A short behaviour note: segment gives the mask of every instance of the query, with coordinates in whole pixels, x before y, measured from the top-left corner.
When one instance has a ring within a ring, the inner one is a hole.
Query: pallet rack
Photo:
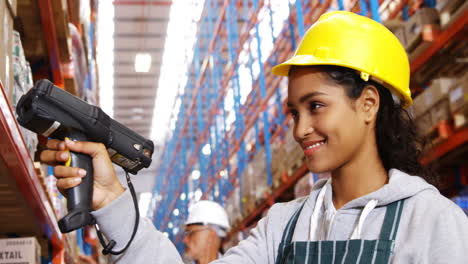
[[[40,241],[45,253],[49,247],[48,259],[42,259],[54,264],[64,263],[69,260],[69,249],[74,250],[78,246],[85,250],[85,243],[78,238],[76,242],[71,240],[60,232],[57,224],[58,220],[53,206],[39,177],[34,168],[33,159],[28,151],[16,120],[10,99],[3,85],[0,81],[0,146],[0,169],[2,194],[9,194],[17,198],[16,203],[25,205],[17,208],[20,215],[28,216],[28,219],[11,219],[16,215],[9,212],[2,217],[6,224],[3,228],[12,227],[8,230],[2,229],[2,235],[34,234]],[[76,92],[76,88],[73,84],[75,77],[72,70],[71,45],[70,36],[68,32],[69,22],[74,24],[79,30],[82,38],[89,41],[88,46],[89,63],[86,78],[87,86],[95,88],[92,83],[96,76],[97,70],[91,60],[95,57],[95,45],[94,30],[96,10],[91,9],[89,28],[84,29],[77,14],[78,10],[73,10],[81,3],[70,1],[37,0],[32,1],[8,1],[18,5],[14,27],[24,35],[22,41],[27,59],[34,59],[42,61],[32,66],[34,80],[46,78],[52,80],[54,84],[71,92]],[[15,228],[19,220],[22,228]],[[40,46],[44,40],[44,50]],[[8,205],[2,200],[2,206]],[[1,199],[7,195],[1,195]],[[88,4],[92,5],[92,0]],[[72,81],[67,83],[67,79]]]

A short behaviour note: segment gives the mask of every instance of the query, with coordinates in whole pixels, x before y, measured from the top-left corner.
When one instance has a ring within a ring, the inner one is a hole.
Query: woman
[[[394,35],[384,27],[370,19],[352,13],[339,11],[325,14],[306,33],[294,56],[290,60],[273,68],[273,73],[289,77],[288,106],[294,120],[294,137],[304,150],[309,170],[315,173],[331,171],[331,180],[318,182],[309,196],[287,203],[274,205],[247,238],[214,263],[394,263],[466,263],[468,250],[468,220],[460,208],[444,197],[423,178],[428,175],[418,163],[421,151],[413,123],[404,108],[412,104],[409,87],[409,65],[405,51]],[[118,242],[116,249],[122,248],[132,234],[133,206],[129,193],[118,183],[105,149],[102,145],[88,142],[67,142],[66,146],[73,151],[86,153],[92,156],[95,173],[94,215],[105,234]],[[134,242],[127,252],[114,259],[123,263],[179,263],[180,259],[171,243],[155,229],[148,220],[143,219]],[[57,185],[61,190],[78,185],[81,175],[78,169],[56,166]],[[41,154],[44,162],[64,161],[67,157],[64,142],[49,141],[50,150]]]

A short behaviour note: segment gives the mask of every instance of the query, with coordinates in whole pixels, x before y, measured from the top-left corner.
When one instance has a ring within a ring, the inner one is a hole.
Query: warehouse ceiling
[[[171,1],[153,0],[140,1],[136,0],[114,1],[114,21],[115,25],[114,34],[114,118],[143,136],[149,138],[151,130],[155,100],[157,92],[159,76],[171,4]],[[150,55],[151,59],[150,67],[148,72],[135,72],[135,59],[137,54]]]
[[[171,5],[171,1],[155,0],[114,0],[114,7],[114,102],[113,117],[118,121],[146,138],[150,138],[155,102],[157,92],[163,52],[166,38]],[[138,192],[151,192],[156,174],[155,168],[156,162],[153,162],[151,169],[142,170],[134,180],[135,187]],[[151,55],[148,72],[135,72],[135,59],[138,54],[146,56]],[[124,180],[123,171],[119,170],[119,179]]]

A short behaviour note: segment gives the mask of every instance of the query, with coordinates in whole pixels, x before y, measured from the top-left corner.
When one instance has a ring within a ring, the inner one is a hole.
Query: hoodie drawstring
[[[320,212],[323,205],[324,197],[326,193],[327,188],[331,182],[331,178],[329,178],[319,193],[311,218],[310,231],[309,236],[309,240],[314,241],[318,240],[317,227],[318,227]]]
[[[353,239],[361,239],[361,234],[363,225],[365,220],[371,211],[377,206],[378,202],[378,200],[373,199],[368,202],[362,211],[357,225],[354,230],[351,237],[351,241]]]
[[[310,226],[309,241],[319,241],[319,236],[317,231],[319,224],[320,217],[320,213],[324,203],[324,198],[329,185],[331,187],[331,179],[330,177],[320,191],[317,198],[316,202],[311,218],[310,222]],[[372,198],[366,205],[362,211],[357,224],[353,231],[350,239],[360,239],[363,226],[365,221],[367,217],[370,213],[378,204],[378,200]],[[334,217],[332,217],[329,226],[331,227]],[[330,233],[330,229],[329,227],[327,238]]]

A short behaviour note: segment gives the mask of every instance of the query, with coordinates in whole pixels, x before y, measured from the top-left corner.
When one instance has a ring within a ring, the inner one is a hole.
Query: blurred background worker
[[[187,257],[195,263],[202,264],[209,263],[222,255],[222,242],[230,228],[227,214],[223,207],[214,201],[203,200],[196,203],[189,208],[189,214],[186,222],[185,223],[185,230],[183,242],[185,245],[185,256]]]

